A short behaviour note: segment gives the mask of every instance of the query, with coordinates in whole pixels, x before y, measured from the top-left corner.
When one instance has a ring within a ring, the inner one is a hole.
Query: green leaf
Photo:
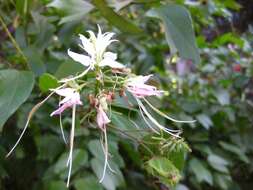
[[[155,157],[151,159],[147,162],[147,163],[149,167],[147,169],[152,175],[161,178],[163,183],[164,182],[167,184],[171,185],[175,185],[179,180],[181,178],[179,170],[175,167],[171,161],[164,157]]]
[[[75,75],[76,73],[84,71],[85,67],[82,64],[69,60],[67,61],[66,61],[60,65],[55,74],[55,76],[59,79],[70,76],[71,75]]]
[[[30,0],[16,0],[16,9],[18,13],[22,16],[24,16],[28,13],[30,5],[31,5],[32,1]]]
[[[116,190],[117,187],[122,186],[125,184],[123,176],[119,168],[116,163],[110,163],[110,165],[115,172],[116,173],[112,173],[109,169],[107,166],[107,168],[105,176],[103,182],[102,180],[102,185],[108,190]],[[100,179],[102,175],[103,172],[104,162],[103,160],[95,158],[94,157],[91,161],[91,166],[93,171],[96,175],[98,179]]]
[[[215,91],[214,94],[214,95],[217,99],[221,105],[226,105],[230,104],[230,96],[227,90],[223,89],[219,89]]]
[[[31,12],[32,17],[34,21],[35,30],[36,38],[35,38],[36,40],[33,45],[33,46],[37,48],[40,53],[51,44],[52,39],[53,35],[56,30],[56,27],[52,24],[50,22],[48,17],[42,15],[37,12]]]
[[[126,19],[115,12],[114,12],[112,8],[108,7],[106,1],[104,0],[92,0],[92,2],[96,7],[104,18],[106,19],[113,25],[119,29],[123,32],[133,34],[138,34],[142,32],[142,30],[138,27],[132,23],[127,20]]]
[[[72,171],[72,175],[88,162],[88,155],[86,151],[81,149],[75,149],[73,152],[73,162]],[[68,168],[67,168],[66,164],[68,156],[68,154],[70,153],[66,152],[62,154],[54,166],[54,171],[56,174],[60,174],[61,178],[65,178],[66,177]]]
[[[228,161],[227,161],[223,158],[217,155],[209,155],[207,160],[211,167],[220,172],[228,174],[229,172],[228,168],[227,167],[228,163],[229,165]]]
[[[0,132],[2,129],[3,125],[6,121],[19,107],[29,96],[33,88],[34,84],[34,77],[33,73],[28,71],[6,70],[1,70],[0,73]]]
[[[250,162],[248,158],[245,154],[242,149],[235,145],[231,144],[221,141],[220,143],[219,141],[219,143],[223,149],[224,149],[233,153],[237,155],[239,159],[246,163],[249,163]]]
[[[48,90],[56,88],[58,86],[58,82],[56,78],[52,75],[48,73],[44,73],[41,77],[40,75],[39,82],[39,87],[42,92],[47,92]]]
[[[228,33],[224,34],[220,36],[217,37],[212,44],[215,47],[219,47],[223,45],[225,45],[229,43],[232,43],[237,45],[241,48],[243,48],[244,42],[240,37],[235,34],[231,33]]]
[[[197,179],[197,180],[199,183],[203,182],[203,181],[208,183],[209,185],[213,185],[213,177],[209,170],[208,170],[202,162],[196,159],[192,159],[191,161],[190,159],[189,165],[190,169],[195,175]]]
[[[69,188],[67,188],[65,183],[63,182],[65,181],[51,181],[47,184],[46,189],[49,190],[66,190]]]
[[[101,185],[96,178],[93,175],[85,178],[81,178],[74,181],[74,185],[76,189],[77,190],[103,190],[102,186]]]
[[[36,47],[32,46],[31,46],[24,49],[24,53],[27,58],[28,62],[29,66],[30,64],[31,69],[36,76],[39,76],[43,74],[46,70],[45,64],[43,62],[42,57],[40,52]]]
[[[199,122],[207,129],[209,129],[212,125],[213,127],[213,123],[211,119],[208,115],[204,114],[198,114],[196,117]]]
[[[228,175],[221,174],[219,173],[215,173],[214,178],[214,180],[217,185],[218,186],[222,189],[225,190],[227,189],[231,186],[232,182],[232,178]]]
[[[48,134],[46,135],[37,137],[36,135],[35,139],[37,150],[38,151],[37,158],[39,160],[47,160],[50,162],[52,162],[59,154],[62,151],[64,147],[62,141],[58,136]],[[50,146],[47,145],[51,144],[50,145]]]
[[[107,0],[107,3],[109,1],[110,6],[114,7],[116,12],[117,12],[127,6],[134,1],[132,0],[122,0],[124,1],[120,0]]]
[[[93,6],[88,2],[81,0],[54,0],[46,6],[51,7],[53,7],[60,10],[62,13],[63,11],[64,17],[60,20],[59,24],[61,24],[69,22],[81,20],[83,17],[93,9]]]
[[[176,166],[174,167],[177,167],[180,172],[183,169],[185,161],[185,156],[187,151],[182,149],[179,151],[172,151],[168,156],[169,160]]]
[[[109,162],[112,161],[116,163],[120,167],[124,167],[124,162],[118,151],[118,146],[116,142],[110,141],[108,143],[108,148],[111,155],[113,155],[109,161]],[[91,140],[88,145],[89,150],[93,155],[94,156],[98,159],[102,161],[104,160],[104,153],[102,149],[101,142],[98,140]]]
[[[187,9],[179,5],[170,4],[168,5],[164,5],[160,7],[151,9],[147,13],[148,16],[159,18],[163,21],[165,28],[165,32],[167,41],[170,47],[171,53],[173,54],[177,52],[179,52],[180,57],[194,61],[195,63],[199,63],[200,61],[200,57],[196,43],[195,38],[194,30],[193,29],[192,20],[190,14]]]

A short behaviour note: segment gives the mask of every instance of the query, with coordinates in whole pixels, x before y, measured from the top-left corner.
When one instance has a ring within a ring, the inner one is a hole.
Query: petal
[[[96,42],[96,37],[93,31],[86,31],[89,33],[90,37],[90,39],[93,43]]]
[[[61,96],[68,97],[66,96],[71,96],[74,92],[75,90],[71,88],[65,88],[61,89],[53,90],[54,92]]]
[[[75,61],[80,63],[85,66],[89,66],[91,62],[91,58],[88,56],[87,56],[73,52],[72,51],[68,49],[68,55]]]
[[[102,129],[104,129],[105,125],[111,122],[102,108],[102,106],[99,106],[98,110],[97,108],[97,122],[98,126]]]
[[[98,30],[97,38],[103,37],[102,36],[102,32],[101,28],[99,24],[97,24]]]
[[[135,96],[139,97],[154,96],[160,96],[164,93],[163,91],[153,90],[142,88],[127,88],[127,90]]]
[[[64,104],[61,106],[56,110],[50,114],[50,116],[59,115],[60,114],[66,109],[72,105],[66,104]]]
[[[68,96],[64,98],[64,99],[59,102],[59,105],[63,104],[71,100],[71,96]]]
[[[90,40],[86,38],[86,37],[81,34],[79,34],[80,40],[81,40],[83,49],[87,52],[90,56],[95,57],[95,51],[94,46],[90,41]]]
[[[82,105],[82,103],[80,99],[80,94],[77,92],[75,92],[72,96],[71,98],[71,102],[76,105]]]
[[[63,104],[67,103],[72,105],[76,104],[74,105],[82,105],[82,103],[80,99],[80,94],[77,92],[72,92],[74,93],[70,94],[62,100],[61,100],[59,104]]]
[[[147,82],[152,75],[143,76],[141,75],[136,77],[132,80],[137,84],[143,83],[141,84],[143,84]]]
[[[103,59],[99,64],[99,68],[100,67],[108,66],[112,68],[117,68],[122,69],[120,68],[124,68],[126,67],[122,64],[109,58],[107,58]]]
[[[115,53],[109,52],[105,52],[104,55],[105,60],[107,58],[108,58],[112,60],[116,60],[117,58],[117,54]]]

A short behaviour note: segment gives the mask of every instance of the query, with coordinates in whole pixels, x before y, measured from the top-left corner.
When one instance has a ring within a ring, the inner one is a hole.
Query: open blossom
[[[65,98],[59,102],[59,108],[50,114],[50,116],[57,115],[61,114],[64,110],[75,105],[82,105],[82,103],[80,99],[80,95],[75,89],[71,88],[62,88],[64,89],[60,89],[54,90],[56,94],[61,95],[59,96],[64,96]]]
[[[147,96],[161,96],[163,93],[163,91],[157,90],[157,88],[151,85],[144,84],[149,80],[149,78],[153,75],[141,76],[142,75],[134,77],[133,78],[129,78],[126,83],[126,87],[128,91],[132,93],[135,97],[142,98],[146,97]]]
[[[68,54],[73,60],[78,62],[92,70],[94,69],[96,64],[100,67],[103,67],[108,66],[112,68],[118,68],[120,69],[126,67],[120,63],[116,61],[117,57],[117,54],[110,52],[106,52],[106,49],[108,45],[117,40],[110,39],[113,37],[114,33],[108,32],[102,34],[100,27],[98,25],[98,33],[96,38],[95,34],[91,31],[88,31],[90,35],[89,39],[84,36],[80,34],[79,36],[82,43],[80,46],[88,55],[81,54],[73,52],[70,50],[68,50]]]

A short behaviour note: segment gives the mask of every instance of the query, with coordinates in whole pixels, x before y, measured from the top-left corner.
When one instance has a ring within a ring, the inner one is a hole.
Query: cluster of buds
[[[118,41],[111,38],[115,34],[110,32],[103,33],[98,25],[98,32],[97,37],[92,31],[88,31],[89,35],[89,39],[80,34],[79,36],[81,43],[79,45],[85,54],[81,54],[68,50],[68,54],[74,61],[78,62],[84,66],[84,71],[73,76],[63,79],[58,82],[61,84],[58,88],[51,90],[51,94],[47,97],[43,101],[36,105],[29,117],[24,129],[17,142],[11,150],[8,155],[14,150],[22,137],[28,125],[32,115],[45,101],[54,94],[56,94],[63,98],[59,103],[59,107],[51,113],[51,116],[59,115],[60,117],[64,110],[71,108],[72,110],[72,123],[69,142],[70,148],[67,164],[69,168],[67,182],[67,186],[69,186],[72,166],[72,157],[74,141],[75,125],[75,117],[77,106],[82,106],[83,104],[82,98],[87,94],[90,103],[91,111],[96,114],[94,118],[99,128],[104,136],[102,146],[105,156],[104,169],[100,181],[101,183],[105,177],[106,169],[110,167],[108,163],[108,156],[107,129],[107,125],[111,122],[109,113],[110,104],[115,100],[115,93],[125,97],[129,94],[134,97],[139,108],[141,116],[149,128],[156,133],[163,131],[175,137],[179,137],[180,133],[180,130],[172,130],[160,124],[149,112],[146,108],[143,102],[151,109],[160,115],[175,122],[195,122],[193,121],[180,121],[172,118],[163,113],[152,105],[146,98],[150,96],[162,96],[164,91],[159,90],[154,86],[146,84],[153,75],[141,76],[134,75],[127,67],[117,61],[117,54],[106,50],[107,48],[112,42]],[[61,129],[64,141],[67,142],[61,125]],[[89,73],[94,73],[90,75]]]

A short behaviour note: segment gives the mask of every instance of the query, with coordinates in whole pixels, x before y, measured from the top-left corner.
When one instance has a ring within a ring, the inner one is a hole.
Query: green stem
[[[23,62],[25,67],[28,68],[29,68],[29,66],[28,61],[25,55],[24,54],[16,41],[13,37],[5,23],[0,14],[0,22],[3,28],[7,34],[11,41],[14,46],[19,54],[22,56],[25,62],[25,63]]]

